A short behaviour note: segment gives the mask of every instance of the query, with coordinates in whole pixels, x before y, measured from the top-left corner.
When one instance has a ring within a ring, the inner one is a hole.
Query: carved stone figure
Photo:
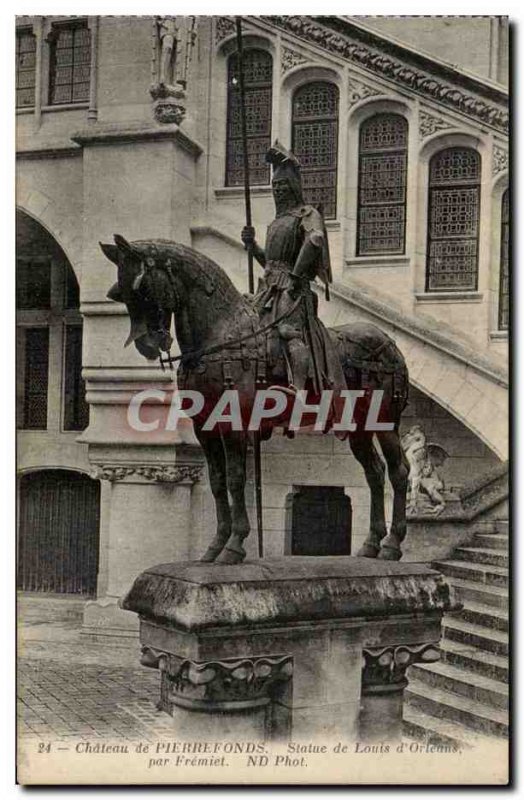
[[[289,183],[275,186],[276,198],[285,211],[271,235],[264,256],[258,251],[259,260],[283,262],[264,285],[255,302],[237,291],[224,271],[211,259],[184,245],[166,240],[129,241],[115,234],[115,245],[101,244],[104,254],[118,266],[118,281],[108,292],[109,298],[126,304],[131,320],[130,338],[142,355],[149,359],[161,358],[162,352],[169,354],[172,339],[169,331],[172,317],[181,354],[177,378],[179,388],[197,391],[205,398],[204,411],[193,416],[194,429],[208,463],[210,483],[216,505],[217,531],[201,560],[235,564],[246,558],[243,543],[250,529],[245,500],[247,437],[247,424],[240,430],[232,430],[230,425],[219,424],[212,432],[204,428],[209,408],[217,403],[226,388],[237,389],[243,419],[250,419],[257,389],[271,383],[285,390],[289,388],[286,361],[274,347],[275,328],[284,320],[281,315],[289,312],[291,336],[281,330],[276,340],[296,341],[298,356],[292,363],[293,380],[306,388],[309,402],[318,402],[318,391],[330,376],[336,390],[342,378],[347,388],[363,390],[353,409],[354,430],[346,431],[351,450],[364,469],[371,494],[370,526],[368,536],[358,555],[394,560],[401,558],[400,545],[406,534],[406,501],[408,465],[400,444],[399,422],[407,401],[409,379],[406,364],[394,341],[372,324],[356,322],[328,331],[319,324],[309,280],[319,274],[329,281],[328,263],[323,256],[328,241],[319,216],[309,207],[288,205]],[[374,432],[364,429],[373,394],[373,390],[382,390],[380,420],[392,424],[392,429],[375,432],[388,467],[388,474],[394,490],[393,515],[389,535],[386,526],[384,507],[385,468],[373,441]],[[303,366],[310,353],[304,342],[304,333],[316,335],[330,352],[316,363],[321,373],[317,387],[314,383],[314,370]],[[289,403],[280,416],[266,420],[259,434],[266,439],[275,427],[289,424]],[[296,245],[288,236],[287,225],[298,236]]]
[[[194,43],[194,17],[180,17],[178,23],[174,17],[160,17],[156,17],[158,61],[157,81],[153,83],[150,89],[150,94],[155,102],[154,109],[155,117],[158,122],[179,124],[183,121],[186,111],[186,91],[188,66],[191,49]]]
[[[402,446],[410,466],[409,479],[409,498],[408,513],[413,514],[420,510],[435,514],[441,513],[445,507],[445,499],[442,493],[445,487],[442,479],[437,468],[443,464],[448,457],[448,453],[439,445],[427,441],[424,432],[420,425],[414,425],[402,438]],[[425,503],[423,509],[420,508],[421,493],[424,497]]]

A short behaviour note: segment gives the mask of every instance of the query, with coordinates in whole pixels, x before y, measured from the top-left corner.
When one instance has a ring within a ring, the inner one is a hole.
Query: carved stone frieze
[[[366,97],[377,95],[381,93],[380,90],[353,79],[350,79],[348,86],[348,105],[350,107]]]
[[[493,174],[495,175],[499,173],[508,169],[509,165],[509,156],[508,151],[496,145],[495,145],[493,149]]]
[[[300,53],[284,46],[282,49],[281,64],[281,73],[284,74],[294,67],[306,63],[307,59]]]
[[[170,713],[174,704],[194,710],[221,711],[254,708],[268,704],[270,698],[270,691],[276,684],[287,682],[293,674],[293,664],[292,657],[288,655],[266,656],[199,662],[182,658],[170,653],[163,652],[146,645],[142,648],[141,663],[145,666],[159,669],[161,673],[161,692],[160,707]]]
[[[265,21],[297,36],[338,56],[354,63],[384,78],[394,81],[403,87],[425,96],[492,127],[507,132],[509,123],[509,115],[507,110],[502,104],[498,106],[463,88],[459,87],[431,74],[360,42],[356,42],[344,34],[325,26],[305,16],[281,16],[261,17]]]
[[[363,652],[362,685],[363,692],[371,692],[389,687],[393,689],[402,689],[407,683],[405,674],[408,667],[417,662],[428,663],[438,661],[440,657],[438,643],[425,643],[418,645],[403,645],[374,648],[365,648]]]
[[[229,36],[235,33],[235,23],[233,19],[225,16],[221,16],[216,19],[215,26],[215,43],[218,43],[228,36]]]
[[[421,111],[419,119],[419,134],[422,139],[426,138],[438,131],[452,127],[448,121],[423,111]]]
[[[93,476],[98,479],[113,482],[121,481],[131,477],[139,477],[149,482],[170,483],[177,483],[186,482],[193,483],[201,479],[203,467],[198,465],[182,465],[123,466],[117,465],[100,465],[95,468]]]

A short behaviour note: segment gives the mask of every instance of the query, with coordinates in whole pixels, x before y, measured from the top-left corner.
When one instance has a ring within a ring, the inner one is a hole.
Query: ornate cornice
[[[438,131],[452,127],[450,123],[443,119],[423,111],[421,110],[419,120],[419,134],[422,139],[426,138]]]
[[[509,155],[508,151],[496,145],[495,145],[493,149],[493,174],[495,175],[499,173],[508,169],[509,165]]]
[[[215,26],[215,43],[217,44],[225,38],[235,33],[235,24],[232,18],[224,16],[220,16],[216,19]]]
[[[380,90],[353,79],[350,79],[348,85],[348,105],[350,107],[366,97],[377,95],[381,93]]]
[[[294,67],[306,63],[307,59],[301,54],[284,46],[282,49],[281,64],[281,74],[284,74]]]
[[[398,47],[389,47],[396,55],[392,56],[386,53],[386,48],[378,37],[366,36],[355,27],[343,21],[328,17],[323,25],[307,16],[267,16],[261,18],[269,24],[276,26],[310,43],[320,47],[385,79],[393,81],[403,87],[503,132],[508,133],[509,116],[502,99],[502,93],[444,67],[435,70],[436,75],[432,74],[430,60],[412,53],[406,49]],[[494,97],[499,106],[480,97],[480,93]],[[366,42],[366,38],[373,43],[372,47]],[[398,53],[407,60],[399,60]],[[444,80],[438,73],[445,74]],[[461,84],[465,84],[469,88],[463,88]],[[419,63],[425,65],[421,69]]]
[[[194,483],[201,479],[203,470],[202,466],[192,464],[188,465],[157,465],[135,466],[107,465],[99,465],[95,467],[93,477],[111,482],[116,482],[131,478],[140,478],[146,482],[169,483]]]
[[[202,662],[186,659],[149,646],[142,646],[141,662],[143,666],[159,669],[161,673],[161,693],[160,708],[170,713],[175,705],[195,710],[213,712],[250,709],[266,705],[270,702],[270,690],[276,683],[289,681],[293,673],[293,658],[288,655],[245,657],[238,659],[225,659]]]
[[[424,643],[416,645],[392,645],[376,648],[367,648],[363,649],[362,689],[364,693],[383,690],[387,687],[394,689],[402,689],[407,683],[405,674],[408,667],[417,662],[428,663],[440,660],[440,652],[437,643]]]

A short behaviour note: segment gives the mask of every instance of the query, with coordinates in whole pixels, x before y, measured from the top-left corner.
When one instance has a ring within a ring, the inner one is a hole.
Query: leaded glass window
[[[35,103],[36,48],[36,38],[32,32],[25,30],[18,30],[16,36],[16,108],[33,107]]]
[[[89,98],[90,76],[90,33],[85,22],[76,24],[60,25],[55,27],[51,35],[50,70],[50,83],[49,100],[50,104],[67,104],[87,102]]]
[[[25,391],[23,421],[23,429],[38,429],[45,430],[47,425],[48,383],[49,351],[49,327],[44,327],[25,328],[25,339],[24,354],[25,370],[24,381]]]
[[[396,114],[376,114],[362,124],[360,130],[359,153],[358,224],[357,231],[357,255],[400,254],[404,252],[405,242],[408,124],[404,117]]]
[[[502,199],[501,216],[501,239],[500,262],[499,306],[499,330],[507,330],[509,326],[509,315],[510,311],[509,300],[510,283],[509,260],[509,250],[510,246],[509,237],[509,193],[507,189],[503,195]]]
[[[480,155],[474,149],[454,147],[438,152],[430,161],[429,188],[429,207],[426,291],[448,291],[475,290],[477,286],[481,165]]]
[[[243,52],[243,64],[247,139],[250,185],[266,185],[270,183],[270,167],[265,161],[265,156],[271,144],[272,100],[272,77],[273,67],[271,54],[261,49],[249,49]],[[238,71],[239,62],[237,54],[232,54],[228,61],[228,98],[227,121],[226,186],[242,185],[244,181],[242,123]]]
[[[301,163],[301,175],[305,202],[315,206],[322,206],[324,218],[336,218],[338,126],[339,92],[335,84],[318,81],[306,84],[295,91],[292,106],[292,150]]]

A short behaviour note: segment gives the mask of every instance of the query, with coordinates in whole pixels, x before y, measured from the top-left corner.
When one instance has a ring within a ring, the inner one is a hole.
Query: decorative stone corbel
[[[509,158],[508,151],[496,145],[493,148],[493,165],[492,170],[494,176],[500,172],[507,170],[509,165]]]
[[[414,663],[431,663],[439,660],[440,654],[438,643],[425,643],[417,645],[392,645],[376,648],[364,648],[363,655],[361,698],[361,709],[359,723],[359,737],[364,741],[394,741],[401,738],[403,721],[402,716],[404,690],[408,684],[406,669]]]
[[[161,686],[159,708],[171,714],[175,705],[192,711],[229,712],[252,709],[268,705],[271,701],[271,692],[276,684],[289,681],[293,673],[293,661],[290,655],[267,656],[199,662],[179,657],[145,645],[142,649],[141,662],[144,666],[159,669],[161,676]]]

